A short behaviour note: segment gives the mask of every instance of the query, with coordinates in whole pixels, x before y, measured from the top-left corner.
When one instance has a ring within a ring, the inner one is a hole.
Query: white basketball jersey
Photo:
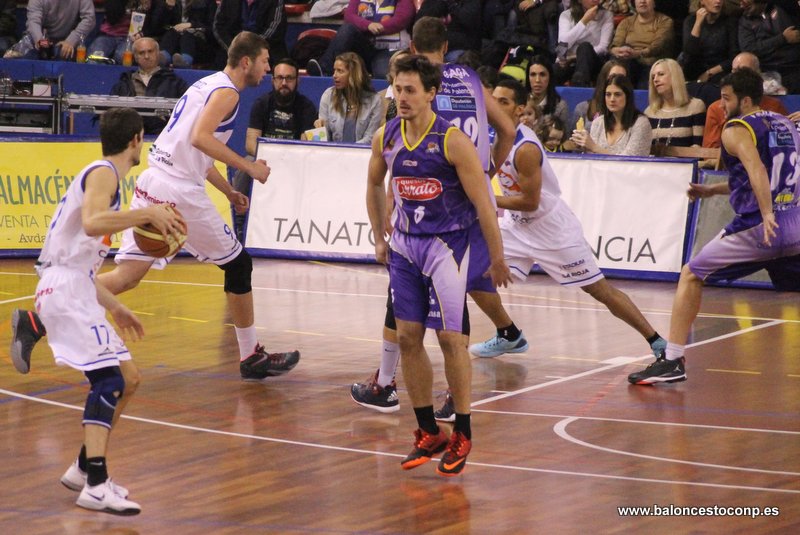
[[[59,203],[47,233],[43,247],[39,257],[38,270],[53,266],[77,270],[89,274],[92,278],[107,255],[111,244],[110,236],[92,237],[85,233],[82,222],[82,208],[85,191],[85,177],[94,169],[101,167],[109,167],[117,174],[115,167],[107,160],[97,160],[85,167],[75,178]],[[109,209],[117,212],[120,207],[119,184]]]
[[[557,178],[549,163],[548,159],[540,141],[534,132],[527,126],[520,124],[517,128],[515,142],[507,158],[498,171],[497,176],[502,191],[505,196],[518,196],[522,194],[521,189],[518,183],[519,176],[513,162],[518,149],[528,142],[536,145],[542,154],[542,185],[539,206],[537,210],[532,212],[513,211],[505,210],[505,218],[510,217],[518,222],[529,222],[542,217],[552,210],[560,201],[561,192]]]
[[[151,147],[148,159],[149,166],[160,170],[173,177],[193,181],[199,185],[204,186],[207,171],[213,166],[214,160],[191,144],[192,131],[201,113],[214,91],[224,88],[230,88],[238,91],[226,73],[221,71],[198,80],[192,85],[177,102],[166,126]],[[232,134],[239,104],[236,108],[218,127],[213,135],[223,143],[227,143]]]

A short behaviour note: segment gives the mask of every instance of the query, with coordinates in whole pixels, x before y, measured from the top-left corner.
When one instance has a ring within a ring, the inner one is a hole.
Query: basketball
[[[174,236],[168,235],[166,239],[156,227],[149,223],[133,227],[133,231],[135,242],[138,248],[146,255],[157,258],[161,258],[173,256],[181,249],[187,238],[186,234],[181,234],[179,239],[176,240]],[[181,215],[174,207],[172,209],[176,214]]]

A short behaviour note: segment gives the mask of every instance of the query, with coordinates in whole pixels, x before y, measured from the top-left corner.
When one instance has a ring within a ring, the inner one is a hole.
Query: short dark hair
[[[503,78],[498,81],[495,87],[500,87],[510,89],[513,91],[515,104],[524,106],[527,104],[528,94],[524,86],[518,80],[508,77],[510,78]]]
[[[615,123],[615,118],[612,112],[608,110],[605,97],[605,91],[611,84],[621,88],[626,97],[626,101],[621,118],[621,127],[626,131],[634,125],[640,113],[636,107],[634,99],[634,89],[629,77],[622,75],[612,75],[604,82],[603,98],[600,104],[600,110],[604,117],[604,123],[606,132],[611,131]]]
[[[103,156],[112,156],[124,152],[135,136],[141,134],[143,129],[143,121],[138,112],[130,108],[112,108],[101,115],[99,127],[102,152]]]
[[[720,87],[729,86],[740,101],[745,97],[750,97],[754,105],[759,105],[763,96],[763,79],[759,73],[749,68],[744,67],[725,76],[720,83]]]
[[[272,68],[273,69],[279,65],[287,65],[295,69],[296,72],[299,71],[299,66],[297,62],[291,58],[286,57],[277,61]]]
[[[418,73],[424,90],[428,91],[432,88],[439,90],[441,82],[441,70],[439,66],[434,65],[425,57],[421,55],[408,55],[398,58],[394,65],[395,80],[398,74],[405,72],[414,72]]]
[[[441,19],[436,17],[424,16],[419,19],[413,26],[412,31],[412,42],[417,53],[426,53],[439,52],[447,41],[447,30],[445,24]]]
[[[236,67],[242,58],[247,57],[254,61],[261,53],[263,49],[269,50],[269,42],[263,37],[255,33],[247,31],[243,31],[234,37],[228,49],[228,54],[227,65],[231,67]]]

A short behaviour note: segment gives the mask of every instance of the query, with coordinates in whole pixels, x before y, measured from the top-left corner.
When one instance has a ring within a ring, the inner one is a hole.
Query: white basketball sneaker
[[[135,502],[126,499],[117,492],[117,488],[110,479],[105,482],[96,486],[84,486],[76,502],[77,505],[86,509],[104,512],[112,514],[129,516],[138,514],[142,511],[140,505]]]
[[[80,493],[86,485],[87,475],[85,472],[80,469],[76,460],[66,471],[61,477],[60,482],[69,489]],[[116,484],[109,478],[107,482],[113,486],[118,494],[124,498],[127,498],[129,493],[125,487]]]

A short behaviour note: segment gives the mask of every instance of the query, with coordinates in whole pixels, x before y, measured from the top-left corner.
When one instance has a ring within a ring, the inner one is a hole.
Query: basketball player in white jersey
[[[638,331],[648,341],[655,356],[663,355],[667,343],[654,329],[627,295],[610,284],[597,266],[591,248],[585,240],[581,223],[561,197],[560,187],[540,141],[532,130],[519,122],[527,101],[525,89],[517,80],[504,79],[500,81],[492,94],[498,104],[517,124],[517,136],[510,154],[500,167],[497,174],[503,196],[497,197],[497,206],[505,209],[500,225],[505,257],[513,275],[524,281],[535,263],[562,286],[578,287],[602,303],[616,316]],[[512,323],[498,293],[472,292],[471,296],[498,328]],[[494,357],[504,352],[496,341],[499,335],[489,340],[469,347],[473,356]],[[454,421],[452,399],[448,394],[445,406],[435,412],[438,420]]]
[[[110,480],[106,465],[106,454],[109,432],[117,420],[129,396],[124,396],[125,382],[120,368],[132,365],[130,353],[105,316],[107,310],[125,334],[137,339],[145,333],[139,320],[106,289],[95,281],[95,276],[107,254],[111,243],[108,235],[149,222],[165,235],[177,233],[185,228],[183,221],[165,206],[151,206],[136,210],[120,211],[119,179],[127,175],[131,167],[139,164],[144,135],[142,118],[133,109],[111,109],[99,121],[103,159],[95,161],[80,171],[61,200],[49,228],[37,265],[40,280],[36,290],[35,307],[49,335],[48,340],[57,364],[71,367],[83,372],[91,384],[83,416],[84,442],[78,459],[62,477],[61,482],[69,488],[81,492],[76,503],[83,508],[124,515],[138,514],[141,509],[138,504],[127,499],[128,491]]]
[[[269,71],[268,44],[260,35],[242,31],[230,44],[226,69],[196,81],[177,102],[167,125],[151,147],[148,161],[149,167],[138,178],[131,208],[165,204],[177,207],[187,223],[188,235],[184,248],[199,260],[219,266],[225,273],[224,288],[236,332],[239,349],[241,377],[245,380],[258,380],[288,372],[299,362],[299,352],[268,353],[258,341],[255,328],[251,284],[252,259],[219,214],[205,191],[206,180],[226,195],[237,210],[245,210],[248,204],[247,196],[235,191],[214,165],[215,160],[243,171],[263,184],[271,171],[264,160],[250,161],[227,147],[239,107],[239,92],[247,87],[257,86]],[[98,276],[98,281],[115,295],[136,287],[151,266],[162,269],[170,259],[155,259],[144,254],[137,248],[131,230],[123,234],[115,270]],[[27,374],[32,347],[42,334],[34,316],[15,312],[11,322],[14,333],[11,352],[18,370]],[[138,373],[133,377],[126,377],[129,383],[138,384]]]

